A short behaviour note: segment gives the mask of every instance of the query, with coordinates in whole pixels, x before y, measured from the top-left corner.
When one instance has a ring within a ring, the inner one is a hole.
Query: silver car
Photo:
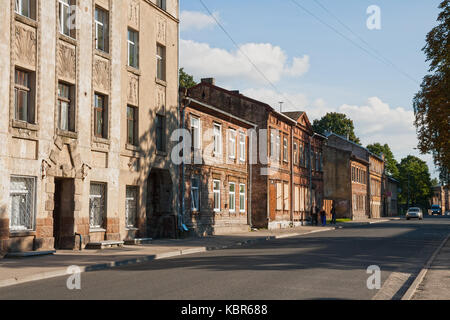
[[[412,207],[410,208],[409,208],[406,214],[406,219],[409,220],[413,218],[418,218],[416,219],[422,220],[423,218],[423,213],[421,209],[417,207]]]

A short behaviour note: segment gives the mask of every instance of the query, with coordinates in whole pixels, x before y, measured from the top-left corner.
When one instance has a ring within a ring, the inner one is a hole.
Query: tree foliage
[[[387,174],[397,179],[398,179],[399,172],[397,166],[398,166],[398,162],[396,161],[394,156],[388,144],[381,145],[380,143],[375,143],[367,146],[367,149],[378,156],[379,156],[380,158],[383,153],[385,157],[385,166]]]
[[[188,89],[196,85],[198,84],[194,81],[194,77],[191,75],[190,75],[184,71],[184,67],[179,70],[179,83],[180,87],[186,88]]]
[[[398,166],[399,172],[398,180],[400,181],[401,192],[399,195],[399,199],[401,203],[408,203],[408,198],[410,206],[419,206],[424,208],[428,207],[432,184],[428,166],[425,162],[414,156],[410,155],[405,158],[403,158]]]
[[[432,153],[433,155],[435,164],[440,168],[440,175],[441,181],[447,184],[449,183],[450,153],[450,0],[443,0],[439,7],[442,11],[439,15],[438,19],[439,25],[432,29],[428,34],[426,38],[426,44],[423,50],[426,55],[426,60],[430,62],[430,74],[424,77],[420,90],[414,97],[415,124],[417,128],[418,138],[419,142],[418,147],[422,154]]]
[[[321,134],[325,134],[326,131],[331,132],[343,136],[348,136],[350,141],[360,144],[360,140],[355,134],[353,121],[346,116],[345,114],[332,112],[333,113],[328,113],[319,120],[314,120],[313,125],[313,130]]]

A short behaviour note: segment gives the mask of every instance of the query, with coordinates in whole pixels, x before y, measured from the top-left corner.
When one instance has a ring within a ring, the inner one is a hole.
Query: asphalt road
[[[417,273],[450,231],[450,217],[425,217],[424,221],[395,221],[348,228],[265,242],[257,244],[155,261],[138,265],[81,274],[81,290],[68,290],[66,286],[67,277],[48,279],[0,289],[0,300],[9,299],[174,299],[190,300],[217,299],[221,300],[286,299],[371,299],[379,291],[367,289],[367,268],[372,265],[378,265],[381,269],[382,284],[394,272]],[[400,297],[407,288],[409,280],[397,291],[396,298]]]

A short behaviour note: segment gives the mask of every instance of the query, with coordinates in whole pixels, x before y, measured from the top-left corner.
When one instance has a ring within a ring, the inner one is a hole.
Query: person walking
[[[323,208],[320,212],[320,214],[321,222],[322,226],[326,226],[326,213],[324,209]]]
[[[335,226],[336,222],[336,212],[335,203],[333,202],[331,211],[332,221],[331,219],[331,224],[334,224]]]

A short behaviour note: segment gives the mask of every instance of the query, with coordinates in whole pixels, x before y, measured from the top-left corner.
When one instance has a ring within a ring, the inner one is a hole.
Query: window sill
[[[21,230],[13,231],[15,230],[10,230],[10,236],[11,238],[16,237],[21,237],[36,236],[36,231],[28,230]]]
[[[131,151],[136,152],[140,152],[140,150],[141,152],[140,147],[130,144],[127,143],[125,147],[125,149]]]
[[[27,130],[34,131],[38,131],[39,129],[39,125],[30,123],[23,121],[15,120],[13,119],[11,124],[13,128],[25,129]]]
[[[71,37],[61,33],[58,30],[58,39],[66,42],[71,44],[75,46],[77,45],[77,40]]]
[[[139,229],[135,227],[126,227],[125,230],[128,231],[139,231]]]
[[[162,79],[155,78],[155,82],[160,85],[166,87],[167,87],[167,82],[164,80],[160,80]]]
[[[94,136],[93,138],[93,142],[102,144],[110,146],[109,145],[112,143],[107,139]]]
[[[24,16],[16,12],[15,14],[15,18],[16,20],[25,24],[32,27],[37,28],[38,26],[38,22],[33,18]]]
[[[95,233],[106,232],[106,229],[100,228],[90,228],[89,232],[91,233]]]
[[[112,58],[110,53],[103,51],[102,51],[98,49],[94,49],[96,55],[97,55],[108,60],[112,60],[110,59]]]
[[[167,152],[163,151],[156,151],[156,155],[158,156],[165,157],[167,156]]]
[[[70,138],[73,139],[78,139],[78,134],[77,132],[67,131],[59,129],[57,129],[57,135],[64,137]]]
[[[141,70],[140,72],[139,68],[137,68],[127,65],[127,71],[132,73],[138,76],[141,76]]]

